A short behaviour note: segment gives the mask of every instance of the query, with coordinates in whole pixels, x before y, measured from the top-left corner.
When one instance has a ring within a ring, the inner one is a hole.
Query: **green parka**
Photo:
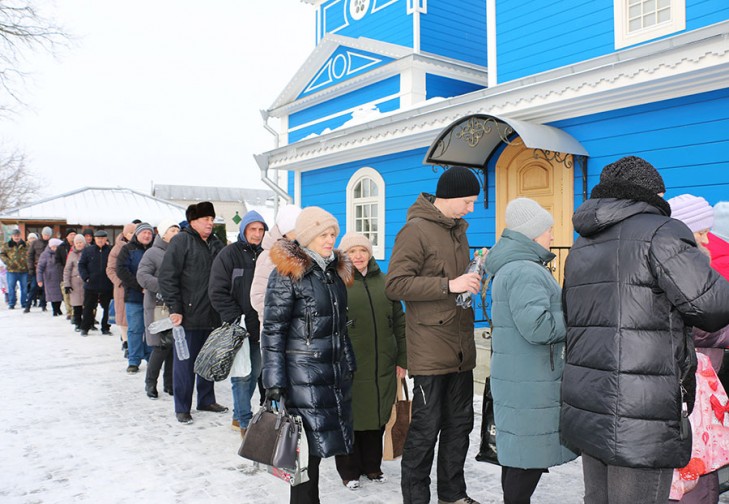
[[[389,419],[396,394],[396,365],[407,369],[404,313],[400,301],[390,301],[385,294],[385,277],[374,258],[370,259],[365,277],[355,268],[355,282],[348,290],[348,315],[351,322],[349,333],[357,364],[353,385],[353,401],[354,431],[376,430],[385,425]]]

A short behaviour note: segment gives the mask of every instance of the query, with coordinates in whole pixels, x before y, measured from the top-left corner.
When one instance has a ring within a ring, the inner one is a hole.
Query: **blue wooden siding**
[[[717,91],[705,93],[556,122],[551,124],[570,133],[582,143],[590,154],[588,169],[588,190],[598,183],[601,170],[607,164],[627,155],[637,155],[651,162],[661,172],[667,188],[666,199],[684,193],[690,193],[704,197],[712,204],[729,198],[729,88]],[[577,207],[582,201],[581,192],[582,180],[575,172],[575,203]]]
[[[289,142],[291,143],[301,139],[313,133],[319,134],[326,128],[333,129],[340,126],[345,122],[352,118],[351,112],[343,112],[350,109],[382,99],[389,96],[398,94],[400,90],[400,76],[392,77],[314,106],[293,114],[289,115],[289,129],[309,123],[313,123],[303,128],[289,132]],[[399,97],[381,102],[377,105],[380,112],[388,112],[399,108]],[[333,115],[337,116],[325,120],[321,119]]]
[[[371,0],[369,12],[359,21],[351,17],[349,11],[349,4],[351,0],[332,0],[323,3],[320,9],[319,24],[322,28],[321,36],[330,33],[354,38],[366,37],[385,42],[411,47],[413,46],[412,17],[407,14],[407,0]]]
[[[339,46],[331,55],[297,97],[301,98],[340,83],[393,61],[393,58],[384,57],[380,55],[343,46]]]
[[[484,88],[484,86],[431,74],[426,74],[426,99],[437,97],[449,98],[469,93]]]
[[[432,1],[427,1],[427,14],[422,14],[420,18],[421,28],[420,42],[422,51],[484,66],[487,64],[486,32],[486,0]]]
[[[434,172],[432,167],[421,164],[427,149],[419,149],[335,166],[308,172],[302,173],[302,206],[314,205],[324,207],[338,218],[343,233],[346,226],[346,187],[353,174],[362,167],[370,167],[379,172],[385,182],[387,199],[385,213],[385,259],[378,262],[386,270],[397,233],[406,222],[407,211],[421,192],[433,193],[442,170],[439,168]],[[484,209],[481,196],[477,202],[475,212],[468,217],[470,225],[468,233],[470,243],[474,246],[492,246],[494,241],[494,189],[492,175],[489,182],[489,209]]]
[[[613,0],[562,0],[551,2],[512,0],[500,0],[496,2],[497,42],[497,59],[499,82],[504,82],[601,56],[615,52],[614,45],[614,21]],[[729,19],[729,3],[725,0],[686,0],[686,30],[692,30]]]

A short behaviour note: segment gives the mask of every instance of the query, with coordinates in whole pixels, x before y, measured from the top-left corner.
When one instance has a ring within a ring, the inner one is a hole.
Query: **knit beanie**
[[[171,219],[163,219],[158,223],[157,228],[158,234],[163,237],[171,227],[175,227],[179,228],[179,224],[175,220]]]
[[[149,230],[153,235],[154,233],[154,229],[150,224],[146,222],[142,222],[136,226],[135,232],[135,236],[138,236],[142,231]]]
[[[368,252],[371,257],[373,254],[373,250],[371,241],[364,235],[359,233],[351,232],[347,232],[343,237],[338,248],[343,252],[347,252],[351,248],[357,246],[364,247]]]
[[[473,196],[477,196],[480,192],[480,185],[476,176],[467,168],[457,166],[448,169],[441,175],[438,181],[436,191],[436,198],[448,199]]]
[[[325,210],[319,207],[312,206],[303,209],[296,220],[295,230],[297,235],[296,239],[301,246],[306,247],[318,236],[328,228],[333,227],[337,236],[340,230],[337,219],[331,214]]]
[[[75,228],[70,228],[66,229],[66,230],[64,234],[65,239],[66,238],[72,233],[77,233],[77,232]]]
[[[284,235],[294,230],[296,226],[296,220],[301,212],[301,208],[293,204],[291,205],[287,205],[279,209],[278,214],[276,217],[276,224],[280,232]]]
[[[56,246],[56,247],[62,244],[63,242],[63,241],[57,238],[51,238],[49,241],[49,246]]]
[[[635,156],[627,156],[605,166],[602,171],[600,177],[600,182],[603,183],[613,181],[619,181],[639,186],[655,194],[662,193],[666,191],[663,179],[657,170],[650,163],[643,159]]]
[[[724,240],[729,242],[729,202],[718,202],[714,207],[714,223],[711,232],[715,235]]]
[[[41,234],[50,236],[53,233],[51,228],[47,226],[46,226],[42,228]]]
[[[82,243],[85,244],[86,242],[85,238],[83,234],[77,234],[74,238],[73,243],[74,241],[74,244],[78,243]]]
[[[38,239],[38,237],[36,233],[29,233],[27,237],[29,239]]]
[[[94,230],[90,228],[86,228],[82,231],[82,235],[86,236],[86,235],[94,237]]]
[[[508,202],[505,212],[505,220],[506,228],[520,233],[531,239],[538,237],[554,225],[554,221],[552,215],[535,201],[528,198],[517,198]]]
[[[186,211],[186,220],[190,222],[199,218],[206,217],[211,217],[215,218],[216,215],[214,207],[212,203],[207,201],[204,201],[199,203],[189,205]]]
[[[671,217],[679,220],[686,224],[692,232],[698,232],[702,230],[711,229],[714,224],[714,210],[704,198],[688,194],[683,194],[667,200],[671,208]]]

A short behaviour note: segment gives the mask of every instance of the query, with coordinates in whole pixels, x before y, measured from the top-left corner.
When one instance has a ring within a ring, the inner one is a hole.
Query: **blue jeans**
[[[661,469],[633,468],[609,465],[584,453],[582,457],[585,492],[584,502],[592,504],[665,504],[668,500],[673,473],[673,469],[665,468]]]
[[[231,377],[233,403],[233,418],[237,420],[241,428],[247,428],[252,417],[251,402],[252,397],[257,385],[257,381],[261,371],[261,359],[260,344],[256,343],[250,342],[251,372],[247,377]]]
[[[151,349],[144,340],[144,333],[145,329],[144,322],[143,305],[140,303],[133,303],[127,302],[125,304],[128,327],[127,336],[128,334],[128,365],[140,366],[139,365],[143,359],[148,361],[151,351]]]
[[[25,307],[27,300],[27,292],[28,272],[7,272],[8,296],[8,303],[10,308],[14,308],[17,302],[16,283],[19,283],[21,296],[20,305],[21,307]]]

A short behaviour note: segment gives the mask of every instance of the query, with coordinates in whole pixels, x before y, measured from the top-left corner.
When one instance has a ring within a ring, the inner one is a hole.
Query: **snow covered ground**
[[[112,327],[113,336],[102,336],[98,331],[82,338],[63,317],[55,317],[35,309],[29,314],[0,307],[0,367],[3,373],[0,388],[3,406],[0,410],[0,503],[114,503],[118,502],[155,503],[288,503],[288,486],[237,455],[240,435],[230,429],[231,415],[192,411],[193,425],[180,425],[174,417],[172,397],[165,395],[154,401],[144,395],[144,363],[138,375],[126,375],[126,362],[120,350],[119,329]],[[390,481],[383,484],[365,482],[360,490],[351,491],[342,486],[331,458],[322,461],[320,488],[322,503],[402,503],[399,487],[400,461],[384,462],[383,469]],[[532,502],[540,504],[575,504],[583,502],[580,460],[553,469],[542,479]],[[481,416],[477,415],[466,468],[469,495],[484,504],[501,502],[499,467],[475,461]],[[229,381],[216,384],[217,402],[232,407]],[[438,501],[433,483],[432,502]],[[476,410],[480,411],[479,398],[475,398]]]

